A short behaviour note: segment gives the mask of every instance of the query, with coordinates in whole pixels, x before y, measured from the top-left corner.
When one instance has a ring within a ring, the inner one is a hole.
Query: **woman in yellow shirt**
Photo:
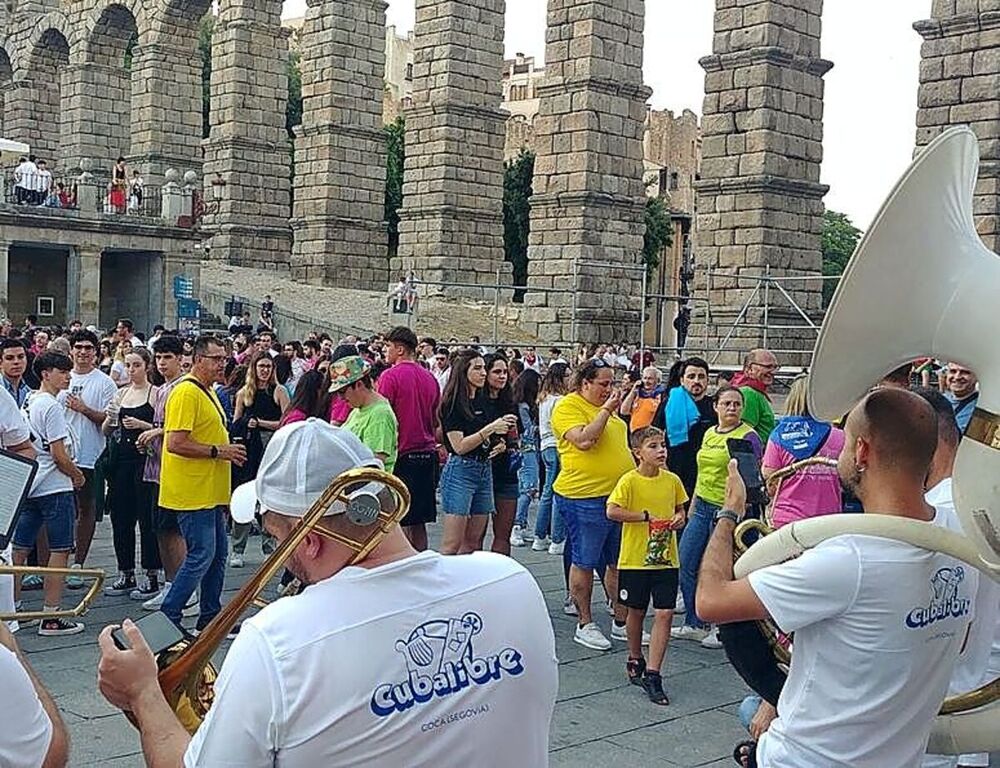
[[[553,409],[552,421],[560,462],[560,472],[553,487],[557,509],[564,519],[567,531],[567,551],[570,559],[569,588],[579,619],[574,640],[580,644],[596,650],[609,650],[611,643],[592,620],[591,607],[594,568],[606,566],[605,587],[609,595],[617,594],[617,561],[620,544],[620,523],[609,520],[605,512],[608,498],[621,476],[636,467],[628,446],[627,424],[616,415],[622,399],[622,393],[614,388],[614,371],[602,359],[591,359],[576,371],[575,391],[562,398]],[[625,641],[625,609],[616,604],[612,636]]]

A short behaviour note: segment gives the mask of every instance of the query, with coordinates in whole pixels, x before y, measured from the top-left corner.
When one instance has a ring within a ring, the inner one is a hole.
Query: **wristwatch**
[[[212,459],[217,459],[219,454],[218,447],[214,445],[211,446],[210,454]]]
[[[650,522],[650,514],[647,510],[643,510],[644,520],[644,522]]]
[[[715,521],[717,522],[723,519],[729,520],[735,525],[739,523],[739,517],[736,512],[726,509],[720,509],[715,516]]]

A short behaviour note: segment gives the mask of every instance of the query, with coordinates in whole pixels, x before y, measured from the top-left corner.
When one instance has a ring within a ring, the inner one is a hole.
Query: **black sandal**
[[[642,685],[652,703],[662,706],[670,705],[669,699],[662,685],[662,677],[658,672],[646,672],[643,677]]]
[[[745,740],[737,744],[733,751],[732,756],[737,765],[743,768],[757,768],[756,759],[756,742],[751,740]]]
[[[629,682],[634,685],[643,686],[643,679],[646,669],[646,663],[644,657],[627,659],[626,671]]]

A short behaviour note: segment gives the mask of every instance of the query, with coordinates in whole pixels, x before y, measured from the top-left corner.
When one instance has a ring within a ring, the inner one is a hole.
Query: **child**
[[[679,477],[665,469],[666,450],[663,430],[648,426],[631,434],[630,446],[639,463],[638,468],[623,475],[608,500],[607,517],[622,523],[618,586],[620,603],[627,608],[626,630],[629,654],[626,671],[630,682],[643,687],[652,702],[659,705],[670,704],[662,685],[661,669],[666,653],[677,594],[679,573],[676,530],[684,525],[687,496]],[[650,596],[653,602],[654,618],[647,665],[641,647],[643,624]]]

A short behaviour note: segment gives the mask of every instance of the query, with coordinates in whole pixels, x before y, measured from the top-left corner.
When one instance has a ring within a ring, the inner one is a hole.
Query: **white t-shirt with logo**
[[[43,763],[51,741],[53,728],[28,674],[14,654],[4,646],[0,646],[0,690],[4,691],[0,699],[0,720],[3,724],[0,734],[0,766],[7,768],[36,768]]]
[[[828,540],[794,560],[757,571],[748,577],[752,588],[782,631],[795,633],[791,667],[777,707],[779,714],[758,744],[757,761],[761,768],[894,768],[920,766],[933,720],[946,692],[957,654],[973,612],[972,569],[947,556],[880,537],[845,535]]]
[[[75,450],[66,417],[67,410],[50,393],[39,391],[31,394],[26,402],[29,424],[38,467],[29,495],[30,499],[73,490],[72,479],[58,468],[52,455],[50,447],[52,442],[63,441],[68,453],[72,457]]]
[[[69,394],[73,394],[81,398],[86,406],[97,411],[103,412],[114,397],[118,388],[112,379],[97,368],[85,375],[72,372],[69,389],[59,395],[59,402],[64,405]],[[93,469],[97,459],[105,448],[105,437],[102,433],[99,426],[82,413],[67,409],[66,418],[78,441],[78,451],[75,462],[79,468]]]
[[[350,567],[295,596],[280,599],[244,623],[225,660],[215,687],[216,700],[185,754],[185,765],[217,768],[403,766],[409,768],[487,765],[497,768],[543,768],[548,765],[548,734],[557,688],[557,665],[552,627],[541,592],[531,575],[512,559],[488,553],[448,557],[429,551],[373,569]]]
[[[26,442],[30,439],[30,433],[25,418],[13,397],[4,388],[0,387],[0,447],[7,449]]]
[[[998,626],[998,609],[1000,605],[1000,585],[969,568],[970,578],[974,575],[977,580],[974,602],[974,619],[954,669],[948,689],[948,695],[961,694],[975,689],[983,683],[983,672],[987,669]],[[933,524],[961,533],[962,529],[954,504],[952,492],[952,478],[946,478],[925,494],[925,500],[937,509]],[[962,756],[926,754],[921,763],[922,768],[951,768],[960,764],[964,766],[989,766],[989,755],[966,755]]]

